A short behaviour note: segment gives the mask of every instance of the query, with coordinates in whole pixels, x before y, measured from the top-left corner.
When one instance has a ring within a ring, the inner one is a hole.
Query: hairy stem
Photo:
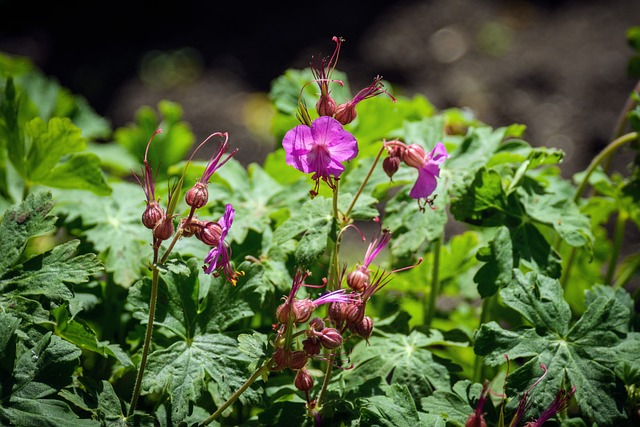
[[[442,240],[441,236],[433,242],[433,256],[432,271],[431,284],[429,293],[428,304],[425,308],[424,319],[424,325],[430,329],[435,314],[437,297],[439,293],[439,263]]]
[[[260,376],[268,370],[269,363],[265,362],[262,367],[258,368],[244,384],[222,405],[209,417],[206,420],[199,424],[201,426],[206,426],[212,422],[221,415],[224,410],[225,410],[237,400]]]

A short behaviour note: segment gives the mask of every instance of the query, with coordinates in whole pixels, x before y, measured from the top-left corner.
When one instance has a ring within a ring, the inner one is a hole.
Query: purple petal
[[[313,147],[313,139],[311,129],[305,125],[300,125],[288,131],[283,139],[283,147],[286,153],[286,163],[305,173],[313,172],[306,157],[309,152],[309,147]]]
[[[425,168],[418,168],[418,178],[410,192],[410,197],[417,199],[426,198],[431,195],[437,186],[436,175],[429,170]]]
[[[431,164],[439,165],[445,161],[449,156],[445,147],[443,143],[438,142],[431,152],[430,152],[428,156]]]

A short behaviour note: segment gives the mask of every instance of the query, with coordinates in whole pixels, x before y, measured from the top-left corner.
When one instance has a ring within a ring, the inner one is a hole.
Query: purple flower
[[[546,410],[543,411],[539,418],[533,421],[526,423],[524,427],[540,427],[547,421],[554,416],[559,412],[565,409],[569,406],[569,402],[572,396],[575,392],[576,388],[574,385],[570,391],[564,389],[560,389],[556,395],[553,401]]]
[[[287,132],[283,140],[283,147],[286,153],[286,163],[305,173],[313,173],[312,179],[316,180],[316,186],[312,194],[317,194],[318,180],[322,179],[333,188],[332,179],[338,177],[344,170],[343,162],[351,160],[358,154],[357,141],[353,135],[346,131],[338,121],[328,116],[322,116],[312,122],[311,127],[304,125],[299,125]]]
[[[232,283],[235,286],[239,273],[233,270],[230,261],[229,250],[225,243],[225,239],[232,224],[235,212],[231,204],[227,204],[226,207],[225,214],[219,219],[218,224],[220,227],[220,234],[217,245],[213,246],[206,257],[204,261],[208,266],[203,267],[206,274],[210,274],[218,270],[222,270],[228,281]]]

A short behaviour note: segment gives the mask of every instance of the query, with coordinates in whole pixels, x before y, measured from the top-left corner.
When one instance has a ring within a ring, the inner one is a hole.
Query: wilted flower
[[[338,178],[345,169],[342,162],[351,160],[358,155],[358,147],[356,138],[344,129],[338,121],[328,116],[322,116],[312,122],[311,127],[304,125],[299,125],[288,131],[283,140],[283,147],[286,153],[286,163],[305,173],[313,173],[312,178],[317,183],[311,192],[313,196],[317,195],[320,178],[334,188],[333,178]]]
[[[330,97],[329,84],[331,82],[332,75],[338,60],[341,45],[345,40],[335,36],[331,39],[336,43],[336,49],[330,58],[324,58],[318,63],[312,62],[310,68],[316,82],[317,82],[320,89],[320,97],[316,105],[316,109],[319,116],[333,116],[336,108],[336,102]]]
[[[142,215],[142,222],[145,227],[153,230],[165,217],[164,210],[160,207],[155,195],[155,185],[152,170],[148,163],[148,151],[151,143],[156,135],[163,130],[158,128],[150,138],[147,144],[143,161],[144,167],[142,181],[134,172],[134,176],[143,189],[146,199],[146,208]]]
[[[567,391],[563,388],[559,390],[554,399],[547,409],[543,411],[539,418],[533,421],[527,422],[523,427],[540,427],[547,421],[554,416],[559,412],[565,409],[569,406],[569,402],[577,387],[573,386],[570,391]]]
[[[370,275],[369,266],[375,258],[387,245],[392,237],[392,233],[388,229],[384,229],[381,236],[374,237],[368,247],[364,257],[363,263],[357,266],[347,277],[347,284],[356,291],[362,291],[369,285]]]
[[[231,204],[227,204],[224,215],[219,219],[218,224],[220,228],[218,242],[218,244],[212,247],[204,261],[208,266],[203,267],[206,274],[210,274],[217,270],[221,270],[224,272],[226,279],[235,286],[239,273],[234,271],[230,263],[229,249],[226,247],[225,239],[232,224],[235,212]]]

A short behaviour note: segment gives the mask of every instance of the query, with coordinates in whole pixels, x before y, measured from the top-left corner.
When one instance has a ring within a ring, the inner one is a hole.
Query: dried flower
[[[283,140],[283,147],[286,153],[286,163],[305,173],[313,173],[312,178],[317,183],[311,192],[313,196],[317,195],[320,178],[334,188],[333,179],[338,178],[344,170],[343,162],[351,160],[358,154],[357,141],[353,135],[346,131],[338,121],[328,116],[322,116],[312,122],[311,127],[304,125],[299,125],[288,131]]]

